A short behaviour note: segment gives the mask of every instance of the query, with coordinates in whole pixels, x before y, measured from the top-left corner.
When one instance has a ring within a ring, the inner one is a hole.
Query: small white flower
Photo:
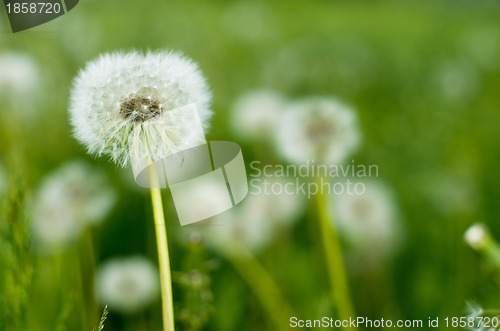
[[[80,72],[74,83],[71,95],[70,115],[75,134],[78,140],[85,145],[90,153],[99,155],[109,155],[112,160],[123,166],[130,162],[130,148],[135,148],[134,153],[147,154],[149,148],[154,148],[156,156],[161,158],[176,152],[190,144],[189,139],[199,139],[192,134],[194,124],[192,119],[177,116],[172,110],[191,104],[195,105],[201,121],[206,126],[211,114],[209,107],[211,96],[204,78],[195,63],[178,53],[162,51],[148,53],[144,55],[137,52],[104,54],[98,59],[87,64],[86,68]],[[149,155],[133,155],[144,160]]]
[[[283,230],[290,227],[300,216],[304,205],[299,196],[282,193],[277,195],[263,189],[271,184],[284,186],[289,182],[281,179],[259,178],[259,182],[254,183],[254,187],[261,187],[258,192],[251,193],[237,207],[233,208],[214,219],[212,223],[181,229],[188,237],[194,231],[200,234],[208,248],[218,251],[225,250],[232,252],[231,247],[237,242],[253,252],[257,252],[266,246]]]
[[[97,271],[95,285],[97,298],[102,305],[108,305],[111,311],[118,311],[124,313],[130,313],[138,311],[154,301],[160,295],[160,285],[158,268],[147,259],[139,256],[125,258],[117,258],[108,261],[101,265]]]
[[[382,183],[371,180],[362,182],[365,189],[363,194],[348,193],[346,189],[343,194],[333,195],[334,217],[340,236],[352,245],[353,250],[365,256],[368,255],[378,262],[383,259],[392,255],[401,242],[402,233],[397,211],[393,195]]]
[[[38,66],[33,58],[26,54],[18,52],[6,52],[4,53],[0,53],[0,96],[7,97],[14,99],[25,98],[25,100],[33,98],[33,93],[39,85],[40,75]]]
[[[484,224],[478,223],[473,225],[467,229],[464,235],[464,239],[466,243],[472,247],[474,249],[479,249],[484,242],[485,239],[488,235],[488,230]]]
[[[238,98],[232,108],[232,126],[236,134],[245,139],[263,139],[268,138],[275,131],[281,117],[285,102],[284,98],[279,94],[273,91],[267,90],[259,90],[246,93]]]
[[[76,240],[85,227],[102,221],[110,211],[116,200],[115,192],[110,188],[106,176],[101,172],[80,161],[73,161],[63,165],[46,178],[41,184],[34,202],[33,213],[33,236],[42,249],[51,249],[64,246]]]
[[[292,162],[300,163],[310,160],[314,160],[325,163],[336,164],[343,162],[359,145],[360,137],[356,115],[352,109],[334,99],[320,98],[311,98],[292,104],[286,111],[278,128],[277,135],[277,146],[285,158]]]

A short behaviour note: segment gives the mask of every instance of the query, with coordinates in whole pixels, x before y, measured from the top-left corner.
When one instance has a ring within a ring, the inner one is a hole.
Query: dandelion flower
[[[96,276],[96,294],[99,301],[102,305],[108,305],[110,310],[114,310],[124,313],[133,313],[145,307],[159,297],[160,291],[160,284],[157,267],[152,264],[148,259],[139,256],[124,258],[116,258],[106,262],[98,268]]]
[[[375,263],[381,262],[382,259],[389,257],[393,254],[398,247],[401,241],[401,228],[393,195],[386,186],[379,182],[373,181],[359,182],[364,184],[365,191],[361,194],[357,194],[345,191],[341,194],[333,196],[333,200],[336,223],[340,236],[352,245],[355,255],[370,256]]]
[[[246,93],[238,98],[232,108],[232,125],[235,133],[244,139],[256,139],[269,137],[275,130],[285,105],[285,99],[279,94],[270,90],[259,90]]]
[[[34,202],[33,222],[32,227],[35,240],[43,249],[59,247],[63,247],[77,239],[85,227],[100,222],[108,215],[116,200],[115,192],[110,188],[106,176],[101,172],[80,161],[73,161],[63,165],[46,178],[41,184]]]
[[[484,244],[485,240],[488,236],[488,230],[484,224],[478,223],[473,225],[467,229],[464,235],[464,239],[466,243],[474,249],[479,250],[483,244]]]
[[[322,98],[312,98],[294,103],[288,107],[279,125],[276,138],[278,147],[284,157],[292,162],[301,163],[310,160],[316,160],[323,163],[336,164],[343,162],[358,146],[360,139],[356,114],[351,108],[334,99]]]
[[[135,144],[135,151],[140,159],[147,157],[150,148],[155,148],[156,157],[162,158],[181,150],[202,143],[196,140],[199,136],[193,134],[193,120],[177,115],[173,110],[191,104],[195,105],[201,121],[205,127],[211,115],[209,108],[211,96],[205,80],[196,64],[178,53],[160,51],[148,53],[144,55],[137,52],[104,54],[96,60],[89,63],[79,74],[74,82],[71,96],[70,115],[75,135],[79,141],[87,147],[88,152],[99,156],[107,155],[118,164],[125,166],[130,163],[131,144]]]

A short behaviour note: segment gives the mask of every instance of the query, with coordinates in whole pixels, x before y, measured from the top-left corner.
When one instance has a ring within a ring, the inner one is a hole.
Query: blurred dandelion
[[[32,230],[34,238],[41,252],[51,252],[60,249],[77,240],[80,235],[85,228],[103,221],[114,205],[116,200],[116,193],[110,186],[104,173],[81,161],[70,161],[56,170],[42,181],[34,201]]]
[[[5,52],[0,54],[0,95],[4,96],[19,97],[30,97],[30,94],[34,92],[39,84],[39,79],[40,75],[38,66],[33,58],[27,54],[19,52]]]
[[[451,59],[444,62],[436,69],[435,78],[438,89],[447,101],[455,104],[459,104],[470,101],[472,99],[477,95],[480,89],[481,77],[475,65],[468,60],[464,59]]]
[[[4,104],[3,108],[9,109],[9,106],[15,108],[15,111],[10,111],[8,116],[21,116],[25,114],[34,114],[32,102],[37,94],[37,89],[40,85],[40,72],[39,67],[34,58],[29,55],[24,53],[11,51],[9,52],[0,53],[0,100],[4,100]]]
[[[284,158],[291,162],[301,164],[312,160],[328,165],[341,163],[354,152],[360,142],[360,133],[358,127],[358,119],[353,109],[333,98],[320,98],[316,97],[303,100],[292,104],[286,109],[276,134],[277,147]],[[341,319],[349,319],[355,315],[350,297],[348,283],[342,259],[341,247],[334,222],[330,219],[333,215],[329,208],[331,204],[324,192],[319,192],[316,199],[321,239],[326,260],[327,269],[332,290],[331,295]],[[319,175],[316,179],[318,187],[322,186],[323,178]]]
[[[277,147],[285,159],[295,163],[301,163],[311,159],[326,164],[338,164],[344,161],[358,147],[360,140],[360,134],[358,128],[356,115],[350,107],[332,98],[310,98],[291,104],[286,110],[278,127],[276,137]]]
[[[96,296],[101,304],[109,306],[109,310],[125,313],[133,313],[138,311],[151,303],[160,296],[160,283],[158,275],[158,269],[146,258],[139,256],[133,256],[135,257],[115,258],[104,263],[98,268],[96,276]]]
[[[207,127],[211,112],[209,108],[211,94],[203,76],[195,63],[178,53],[164,51],[149,52],[144,55],[137,52],[104,54],[98,59],[88,64],[75,79],[71,95],[70,116],[76,138],[87,147],[88,152],[99,156],[107,155],[116,163],[122,166],[129,164],[131,160],[158,160],[184,149],[204,143],[196,133],[198,123],[193,118],[177,114],[174,110],[187,105],[194,104],[203,126]],[[153,164],[149,168],[151,193],[156,230],[162,295],[164,330],[174,330],[174,323],[170,265],[163,207],[158,177]]]
[[[280,194],[265,194],[263,188],[260,194],[250,194],[242,203],[238,208],[231,209],[218,217],[215,221],[214,226],[201,228],[202,232],[202,237],[207,247],[219,252],[232,251],[232,254],[238,254],[238,249],[233,250],[234,247],[242,247],[249,251],[256,253],[266,246],[282,231],[290,227],[297,221],[301,214],[304,206],[303,201],[299,196],[284,193]],[[269,183],[274,183],[285,186],[288,182],[284,179],[272,178],[259,178],[259,186],[265,185],[264,179]]]
[[[285,106],[285,98],[278,93],[270,90],[258,90],[245,93],[236,100],[232,108],[231,115],[232,126],[235,133],[243,139],[252,140],[266,140],[271,138],[278,125],[281,118],[283,109]]]
[[[208,248],[227,258],[252,289],[278,328],[283,329],[282,317],[291,316],[292,310],[283,297],[280,290],[272,278],[253,255],[268,245],[280,232],[292,226],[301,215],[304,205],[299,196],[284,194],[261,194],[249,194],[245,200],[238,206],[218,216],[210,226],[201,225],[180,229],[179,237],[183,238],[184,242],[202,241]],[[265,178],[265,180],[284,185],[288,183],[285,179]],[[262,188],[257,192],[263,192],[264,178],[260,178],[258,183],[253,184]]]
[[[398,219],[398,214],[393,194],[383,183],[373,180],[360,182],[364,184],[364,190],[363,194],[349,194],[345,191],[341,194],[334,196],[333,201],[335,218],[339,234],[343,238],[352,245],[355,256],[370,258],[362,258],[363,268],[378,268],[383,261],[392,256],[401,243],[402,233],[401,225]]]

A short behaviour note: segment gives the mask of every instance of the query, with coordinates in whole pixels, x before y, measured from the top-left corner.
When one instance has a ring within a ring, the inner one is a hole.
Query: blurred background
[[[493,235],[500,236],[497,214],[500,208],[500,177],[497,172],[500,113],[500,27],[498,2],[492,1],[306,1],[139,1],[82,0],[74,10],[50,23],[12,35],[3,6],[0,12],[0,192],[1,196],[0,241],[0,330],[91,330],[97,326],[105,303],[110,311],[104,330],[161,330],[161,306],[158,289],[156,245],[149,192],[134,184],[131,171],[120,169],[106,159],[87,156],[84,149],[72,136],[67,109],[72,80],[86,62],[111,51],[171,49],[181,51],[199,64],[213,92],[214,115],[207,139],[235,141],[241,145],[247,167],[255,159],[263,164],[288,164],[270,137],[243,133],[237,115],[245,97],[262,90],[287,104],[313,96],[339,99],[354,110],[363,142],[347,162],[378,165],[379,179],[390,193],[391,215],[391,240],[397,242],[383,258],[375,254],[385,242],[375,240],[360,248],[339,231],[355,314],[376,319],[419,319],[466,315],[466,300],[472,300],[487,308],[500,308],[498,262],[494,254],[480,254],[466,244],[463,233],[473,224],[482,221]],[[172,272],[176,323],[179,330],[288,330],[288,317],[278,322],[261,293],[269,278],[279,289],[282,299],[298,319],[314,319],[335,315],[313,199],[300,196],[282,207],[286,220],[278,231],[252,228],[265,242],[248,241],[252,259],[225,253],[202,238],[205,224],[180,228],[169,190],[164,190]],[[272,217],[264,202],[248,200],[228,214],[237,220]]]

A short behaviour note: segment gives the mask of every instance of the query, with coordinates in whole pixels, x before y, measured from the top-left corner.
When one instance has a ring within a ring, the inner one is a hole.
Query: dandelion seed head
[[[349,194],[346,190],[341,194],[332,196],[333,198],[336,225],[341,236],[352,245],[352,248],[356,255],[371,256],[373,261],[381,262],[392,255],[401,243],[402,231],[393,195],[387,187],[380,182],[372,180],[360,182],[364,184],[365,190],[363,194]]]
[[[467,229],[464,235],[464,239],[466,243],[474,249],[479,249],[483,243],[488,234],[488,230],[485,225],[480,223],[476,223]]]
[[[281,117],[283,108],[285,107],[285,101],[283,97],[276,92],[269,90],[258,90],[245,93],[237,99],[232,108],[231,114],[232,126],[235,133],[244,139],[256,139],[269,137],[275,131]]]
[[[97,297],[100,303],[108,305],[110,309],[124,313],[130,313],[138,311],[154,301],[160,295],[160,281],[158,275],[158,268],[147,259],[140,256],[124,258],[117,258],[107,261],[98,268],[96,276],[96,283],[95,288]]]
[[[100,171],[91,167],[82,161],[72,161],[63,165],[43,180],[35,197],[33,209],[33,220],[32,224],[33,236],[42,251],[51,251],[58,248],[62,248],[76,240],[86,226],[92,225],[102,221],[108,215],[116,200],[116,194],[110,187],[106,176]]]
[[[308,160],[316,160],[324,163],[337,164],[342,162],[358,147],[360,140],[360,134],[358,128],[357,118],[353,110],[347,106],[334,99],[320,98],[312,98],[294,103],[287,108],[278,127],[276,139],[278,148],[284,158],[292,162],[301,163]]]
[[[202,238],[201,241],[210,249],[217,251],[224,249],[230,249],[237,243],[254,252],[258,252],[268,245],[280,232],[292,226],[298,219],[304,207],[303,201],[296,195],[289,195],[285,193],[275,194],[263,189],[273,184],[284,186],[289,182],[284,179],[261,178],[259,182],[252,185],[260,187],[260,192],[254,194],[250,193],[241,204],[216,217],[211,224],[186,229],[187,233],[183,233],[184,237],[190,237],[193,232]],[[237,254],[237,249],[233,253]]]
[[[16,96],[32,97],[29,94],[35,90],[39,84],[40,75],[38,66],[33,58],[26,54],[18,52],[7,52],[3,53],[0,53],[0,94],[13,94]]]
[[[441,91],[442,96],[450,102],[461,103],[467,102],[474,98],[480,89],[481,81],[481,77],[475,65],[470,61],[463,59],[450,59],[441,64],[436,70],[436,80],[438,89]]]
[[[190,143],[185,141],[194,138],[190,133],[193,122],[187,119],[178,118],[171,113],[176,109],[191,104],[195,104],[200,119],[204,127],[208,127],[208,121],[211,115],[209,107],[211,96],[206,82],[197,65],[179,53],[161,51],[142,54],[137,52],[104,54],[96,60],[89,62],[85,69],[81,70],[74,82],[71,94],[70,116],[76,138],[87,147],[88,152],[99,156],[108,154],[114,162],[126,167],[130,160],[130,139],[133,135],[133,142],[145,147],[138,153],[147,153],[148,146],[155,148],[159,157],[164,157],[176,152]]]

